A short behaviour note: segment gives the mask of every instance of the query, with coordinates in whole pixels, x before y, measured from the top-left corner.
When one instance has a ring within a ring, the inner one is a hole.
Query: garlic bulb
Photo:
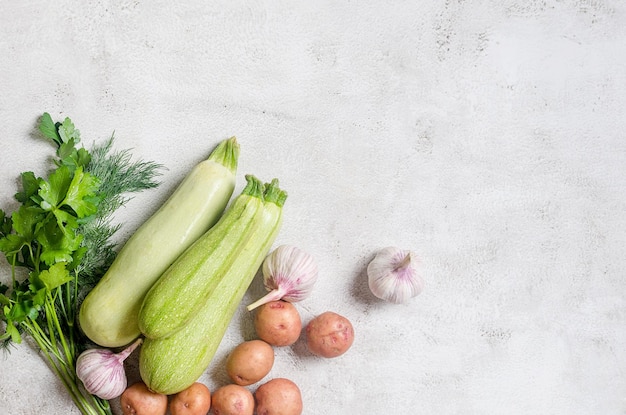
[[[113,399],[121,395],[127,387],[127,379],[124,367],[123,362],[142,341],[140,338],[121,352],[116,354],[107,349],[99,349],[97,348],[89,349],[80,354],[76,363],[76,370],[77,376],[82,382],[88,392],[101,398],[107,400]]]
[[[262,268],[265,289],[270,293],[247,307],[248,310],[252,310],[257,307],[269,302],[279,300],[284,300],[290,302],[297,302],[307,298],[310,294],[318,276],[318,268],[312,256],[306,252],[294,246],[288,245],[281,245],[268,255],[264,261]]]
[[[394,303],[404,303],[411,298],[420,294],[423,290],[424,282],[417,269],[418,261],[418,257],[414,252],[393,247],[388,247],[379,251],[367,267],[367,271],[369,288],[376,297]]]

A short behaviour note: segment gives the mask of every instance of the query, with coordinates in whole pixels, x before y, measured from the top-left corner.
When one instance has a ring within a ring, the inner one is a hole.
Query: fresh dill
[[[63,384],[81,413],[87,415],[110,415],[111,411],[109,402],[86,393],[75,373],[76,358],[89,342],[77,329],[77,312],[82,296],[98,281],[115,257],[115,246],[111,239],[120,226],[112,221],[113,213],[128,201],[130,194],[156,187],[161,165],[151,162],[133,161],[129,150],[115,151],[113,147],[113,137],[89,150],[78,146],[81,134],[69,118],[55,123],[47,112],[40,119],[39,129],[44,137],[57,144],[55,166],[44,179],[31,172],[21,173],[22,189],[14,195],[21,206],[9,216],[0,208],[0,248],[11,268],[11,286],[0,284],[0,319],[4,324],[4,333],[0,332],[0,340],[5,345],[21,343],[23,334],[30,336],[35,342],[51,368]],[[20,277],[20,270],[25,270],[26,277]]]

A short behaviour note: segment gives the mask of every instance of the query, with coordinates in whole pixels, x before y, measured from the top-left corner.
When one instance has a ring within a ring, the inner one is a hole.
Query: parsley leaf
[[[59,147],[57,153],[60,159],[59,164],[67,166],[73,171],[78,167],[86,167],[91,160],[90,154],[84,148],[76,149],[75,146],[75,139],[72,138],[67,142],[62,143]]]
[[[48,218],[38,232],[37,238],[41,248],[40,259],[46,264],[51,265],[57,262],[72,262],[72,254],[80,245],[82,239],[82,235],[78,235],[74,232],[71,232],[60,226],[54,216]],[[61,215],[63,213],[57,212]]]
[[[45,211],[50,211],[60,206],[61,203],[65,197],[72,181],[72,174],[70,170],[67,166],[61,166],[50,174],[48,181],[42,180],[38,194],[42,197],[41,206]]]
[[[59,145],[62,143],[61,138],[57,131],[57,126],[51,117],[49,113],[45,112],[42,116],[40,120],[39,129],[42,134],[46,137],[52,140]]]
[[[13,228],[17,234],[23,237],[27,241],[33,240],[35,236],[35,229],[44,217],[44,213],[41,208],[34,206],[21,206],[12,216]]]
[[[78,129],[76,129],[73,123],[67,116],[64,121],[58,126],[58,133],[63,143],[67,143],[71,141],[75,144],[80,141],[80,133]]]
[[[52,292],[56,288],[72,280],[72,278],[69,272],[66,267],[65,263],[61,262],[57,262],[48,269],[41,272],[38,277],[48,291]]]
[[[63,203],[71,207],[79,218],[83,218],[94,214],[97,210],[97,204],[93,202],[98,199],[90,196],[95,194],[98,188],[98,181],[96,177],[83,171],[82,167],[78,167],[75,172],[64,199]]]
[[[33,172],[23,172],[21,176],[22,191],[15,194],[16,200],[24,204],[28,204],[33,196],[38,192],[39,188],[39,179],[35,176]]]
[[[10,263],[14,263],[13,259],[22,248],[27,242],[22,236],[15,234],[8,234],[0,239],[0,251],[4,252],[7,259]]]
[[[1,337],[0,339],[4,340],[6,337],[10,338],[12,342],[17,343],[21,342],[21,336],[18,329],[14,324],[12,320],[7,317],[7,322],[5,330],[6,330],[6,335]],[[9,314],[7,308],[9,307],[5,307],[5,309],[4,314],[8,316]]]

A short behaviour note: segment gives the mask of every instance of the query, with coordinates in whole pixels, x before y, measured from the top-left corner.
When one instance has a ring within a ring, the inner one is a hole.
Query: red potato
[[[234,383],[243,386],[250,385],[259,381],[269,373],[274,363],[274,351],[271,345],[262,340],[250,340],[242,343],[235,347],[228,357],[226,363],[226,370],[228,375]]]
[[[249,390],[242,386],[234,384],[230,384],[221,387],[214,392],[212,399],[212,413],[215,415],[253,415],[255,402],[253,395]]]
[[[165,415],[167,411],[168,399],[166,395],[153,392],[142,382],[137,382],[127,388],[121,395],[120,400],[123,415]]]
[[[344,354],[352,345],[354,338],[354,330],[350,321],[346,318],[333,312],[328,311],[321,314],[309,322],[306,328],[307,346],[312,353],[318,356],[329,358],[333,358]]]
[[[267,303],[259,307],[256,313],[254,323],[257,334],[261,339],[274,346],[286,346],[294,344],[299,338],[302,328],[302,324],[300,316],[295,306],[291,303],[286,301],[279,300]]]
[[[209,388],[205,385],[199,382],[196,382],[186,389],[174,395],[171,400],[170,405],[170,409],[171,415],[206,415],[211,407],[211,396]]]
[[[257,415],[301,415],[303,408],[303,404],[300,389],[293,381],[283,378],[275,378],[258,387],[254,395],[256,403],[256,411]]]

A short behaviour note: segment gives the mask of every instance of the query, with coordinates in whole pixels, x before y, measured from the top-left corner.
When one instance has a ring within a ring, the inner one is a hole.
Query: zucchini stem
[[[282,208],[287,198],[287,192],[279,188],[279,181],[276,177],[269,183],[265,183],[265,190],[264,197],[265,201],[273,203]]]
[[[247,183],[241,193],[249,196],[256,197],[262,200],[264,200],[265,187],[263,183],[257,178],[250,174],[244,176],[247,182]]]
[[[226,140],[223,140],[211,153],[207,159],[223,165],[230,170],[232,174],[236,174],[238,162],[239,152],[240,148],[235,136],[234,136]]]

